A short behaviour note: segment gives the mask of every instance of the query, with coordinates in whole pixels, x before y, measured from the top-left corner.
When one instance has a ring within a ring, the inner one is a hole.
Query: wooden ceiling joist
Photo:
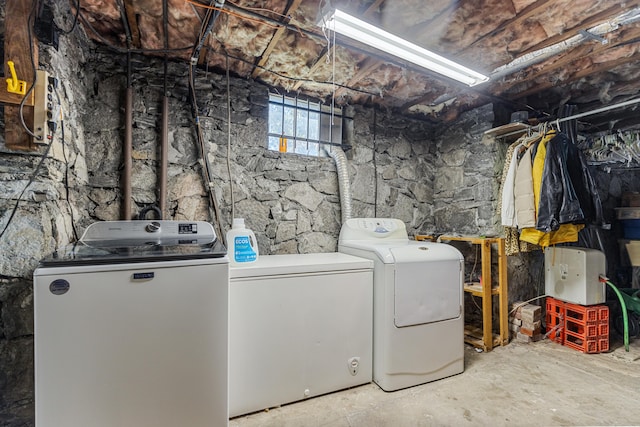
[[[351,87],[355,86],[356,84],[368,75],[375,69],[380,66],[380,61],[373,59],[369,57],[362,62],[359,66],[358,70],[349,80],[346,84],[346,86]],[[348,89],[341,87],[336,89],[334,97],[340,97]]]
[[[257,64],[254,68],[252,74],[251,73],[252,78],[255,78],[259,72],[260,68],[264,66],[267,62],[270,55],[287,30],[286,26],[282,26],[277,29]],[[287,16],[295,11],[299,6],[302,0],[294,0],[284,12],[283,15]]]
[[[122,25],[127,25],[129,29],[131,40],[131,48],[141,48],[140,32],[138,26],[136,10],[134,4],[134,0],[123,0],[124,13],[123,18],[127,20]],[[122,0],[118,3],[122,4]]]
[[[331,51],[327,50],[318,58],[310,68],[307,74],[308,76],[312,76],[323,63],[326,63],[328,54],[335,55],[335,46],[332,46]],[[365,17],[369,16],[378,11],[381,6],[385,0],[376,0],[367,7],[365,11],[362,12],[362,16]],[[351,86],[356,84],[360,80],[364,77],[364,75],[359,75],[360,73],[356,73],[349,81],[348,85]],[[304,82],[299,80],[294,86],[294,91],[297,91],[301,87]],[[369,68],[369,72],[373,71],[377,67],[370,64]],[[381,62],[377,62],[377,66],[379,66]],[[359,78],[355,79],[356,75],[360,76]],[[338,94],[334,94],[335,97]]]
[[[551,65],[544,68],[544,75],[540,75],[541,79],[548,83],[538,83],[533,87],[527,90],[518,93],[518,98],[528,96],[550,88],[554,86],[554,79],[550,78],[546,78],[543,76],[551,76],[561,70],[569,68],[574,60],[570,58],[566,59],[560,60]],[[628,57],[623,57],[615,61],[606,62],[595,66],[585,68],[574,74],[572,78],[568,81],[573,81],[599,71],[606,71],[633,60]],[[608,45],[598,45],[587,55],[580,56],[584,58],[594,57],[600,55],[607,50],[626,45],[628,41],[632,41],[640,37],[640,29],[636,29],[635,31],[627,32],[624,38],[617,41],[616,45],[612,46]],[[512,87],[520,82],[515,81],[510,85],[501,85],[500,92],[505,93]],[[603,64],[611,64],[610,68],[606,66],[602,68]],[[567,81],[563,81],[564,85]]]
[[[511,19],[507,20],[496,28],[480,37],[463,49],[456,53],[459,54],[474,48],[479,43],[487,38],[495,36],[510,26],[516,26],[523,28],[522,24],[528,19],[537,14],[546,7],[547,7],[551,0],[539,0],[538,2],[532,3]]]
[[[569,34],[572,36],[576,35],[582,30],[586,30],[604,22],[610,17],[617,15],[623,12],[623,7],[618,4],[593,16],[576,26],[569,28],[562,33],[552,37],[547,38],[542,42],[530,47],[526,50],[518,54],[521,55],[525,55],[531,52],[533,52],[558,43],[569,38]]]

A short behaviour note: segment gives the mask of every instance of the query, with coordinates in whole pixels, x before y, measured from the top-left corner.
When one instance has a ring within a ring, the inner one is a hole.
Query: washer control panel
[[[153,239],[164,240],[189,237],[190,238],[209,239],[214,240],[216,236],[213,226],[209,223],[204,221],[188,221],[154,220],[150,221],[144,220],[139,220],[135,221],[105,221],[93,223],[88,227],[80,240],[84,242],[112,240],[125,240],[129,241],[136,240],[146,241],[153,235]]]
[[[388,218],[354,218],[346,221],[341,229],[340,238],[341,241],[348,240],[366,240],[389,239],[408,239],[405,223],[398,219]]]

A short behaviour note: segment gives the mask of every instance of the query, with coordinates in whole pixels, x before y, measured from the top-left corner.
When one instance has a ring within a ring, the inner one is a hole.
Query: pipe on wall
[[[131,220],[131,209],[132,189],[131,185],[132,169],[132,138],[133,104],[133,89],[129,84],[126,90],[125,111],[125,129],[123,155],[124,159],[123,182],[122,181],[123,192],[122,215],[122,219],[127,220]]]
[[[333,147],[325,151],[334,159],[336,166],[338,179],[340,198],[342,222],[343,224],[352,217],[352,202],[347,159],[343,150],[339,147]]]
[[[495,69],[490,75],[492,81],[512,74],[519,70],[523,69],[552,57],[579,45],[595,37],[597,38],[616,30],[621,26],[632,24],[640,20],[640,8],[635,8],[606,22],[597,25],[588,29],[584,32],[576,35],[558,43],[546,47],[529,53],[515,59],[509,63]]]
[[[159,207],[161,214],[161,218],[167,218],[167,185],[168,163],[168,111],[169,107],[168,102],[168,97],[164,94],[162,102],[162,113],[161,148],[161,156],[159,193]]]

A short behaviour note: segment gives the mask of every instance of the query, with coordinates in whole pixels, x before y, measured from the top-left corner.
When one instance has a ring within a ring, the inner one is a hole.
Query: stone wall
[[[64,144],[60,124],[48,154],[36,175],[36,167],[46,150],[45,146],[34,152],[9,151],[4,144],[4,132],[0,132],[0,229],[4,230],[18,198],[33,176],[33,183],[26,188],[15,214],[0,241],[0,340],[0,426],[23,426],[34,425],[33,315],[32,272],[42,257],[73,239],[73,224],[87,216],[78,202],[86,192],[87,172],[84,155],[85,143],[82,120],[86,107],[87,81],[82,69],[87,57],[87,41],[79,32],[75,30],[71,35],[61,36],[58,50],[41,45],[39,49],[40,68],[46,69],[51,75],[62,78],[58,90],[64,114]],[[60,2],[55,6],[61,9],[59,25],[64,28],[71,28],[71,15],[68,2]],[[68,199],[65,186],[65,176],[69,177],[71,191]],[[4,21],[4,1],[0,6]],[[0,129],[4,130],[4,114]]]
[[[267,150],[268,87],[240,79],[230,79],[232,113],[229,148],[228,139],[226,76],[200,72],[197,79],[197,97],[207,160],[210,164],[215,192],[220,208],[222,229],[227,230],[231,223],[231,180],[233,184],[235,217],[245,217],[247,226],[257,234],[261,254],[323,252],[336,250],[341,219],[336,168],[330,157],[315,158]],[[433,201],[434,145],[429,141],[433,131],[429,124],[355,106],[349,110],[354,126],[352,148],[348,153],[354,216],[390,216],[404,220],[412,234],[432,228],[431,206]],[[90,188],[88,211],[92,220],[117,219],[120,209],[118,165],[120,161],[122,93],[125,79],[114,66],[112,54],[99,54],[88,66],[94,78],[94,94],[89,97],[90,114],[85,117],[86,137],[92,148],[87,154]],[[212,219],[203,183],[199,149],[196,143],[191,109],[187,99],[187,68],[185,64],[171,63],[168,93],[170,106],[169,207],[171,219]],[[158,152],[162,77],[162,61],[136,58],[132,81],[134,90],[133,175],[133,197],[135,211],[156,202]],[[227,164],[227,156],[230,161],[230,174]]]
[[[437,152],[436,165],[436,174],[434,184],[434,216],[436,231],[441,232],[454,231],[462,235],[476,235],[497,236],[501,232],[496,214],[497,208],[496,204],[506,147],[492,139],[483,138],[484,131],[492,127],[494,116],[491,104],[463,114],[456,124],[439,131],[436,141]]]
[[[59,52],[41,45],[40,65],[61,79],[60,93],[65,119],[65,143],[58,135],[42,168],[25,194],[14,219],[0,241],[2,273],[0,280],[0,425],[20,426],[33,424],[33,314],[32,275],[39,259],[73,240],[91,223],[98,220],[121,219],[121,182],[126,56],[101,49],[90,49],[78,29],[70,36],[61,37]],[[482,132],[492,126],[493,117],[490,105],[465,114],[459,122],[445,128],[372,108],[349,107],[347,113],[353,124],[352,150],[347,151],[354,217],[396,217],[406,222],[409,234],[498,234],[494,203],[504,146],[482,142]],[[227,120],[227,80],[224,75],[199,70],[196,84],[206,160],[211,167],[213,188],[221,214],[219,222],[223,232],[229,228],[232,214],[230,181],[233,185],[235,217],[244,217],[248,226],[256,232],[261,254],[328,252],[336,250],[341,218],[336,170],[332,158],[312,158],[266,151],[268,88],[253,81],[230,78],[231,124]],[[167,94],[170,104],[168,190],[169,219],[214,220],[214,215],[205,190],[200,149],[196,141],[184,63],[169,63]],[[161,110],[164,80],[162,59],[132,56],[133,117],[133,215],[157,200]],[[43,153],[11,153],[0,140],[3,161],[0,171],[0,227],[4,228],[16,199]],[[64,182],[69,177],[69,196]]]

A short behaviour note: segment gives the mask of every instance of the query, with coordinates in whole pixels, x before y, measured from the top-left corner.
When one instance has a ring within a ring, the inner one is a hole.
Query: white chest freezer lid
[[[230,279],[241,278],[311,273],[344,271],[362,269],[373,269],[373,261],[355,256],[334,252],[336,253],[298,254],[266,255],[260,255],[256,262],[240,266],[234,266],[230,267]]]

